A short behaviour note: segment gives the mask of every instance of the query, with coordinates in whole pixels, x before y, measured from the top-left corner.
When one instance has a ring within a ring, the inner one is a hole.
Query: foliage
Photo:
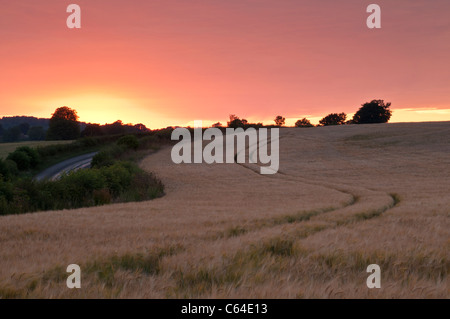
[[[101,128],[100,124],[87,124],[85,128],[81,133],[81,136],[84,137],[89,137],[105,135],[104,134],[102,127]]]
[[[22,151],[16,151],[8,155],[7,159],[15,162],[16,163],[19,170],[27,170],[31,168],[31,159],[26,152]]]
[[[45,132],[44,128],[41,126],[32,126],[28,131],[28,135],[30,140],[34,141],[45,140],[46,135]]]
[[[78,121],[78,116],[76,111],[65,106],[57,109],[53,114],[49,122],[49,128],[47,132],[47,140],[70,140],[78,138],[80,135],[80,125]]]
[[[312,127],[315,125],[311,124],[311,123],[308,119],[304,118],[303,119],[299,119],[297,122],[296,120],[295,127]]]
[[[4,160],[0,158],[0,180],[8,180],[17,175],[18,175],[19,171],[17,165],[14,161],[10,160]]]
[[[3,142],[15,142],[19,140],[21,136],[22,133],[21,132],[20,126],[15,126],[3,131]]]
[[[110,203],[152,199],[163,195],[164,188],[161,182],[152,174],[143,171],[132,162],[116,162],[108,167],[79,170],[65,175],[56,181],[36,181],[29,179],[18,179],[14,181],[6,181],[0,178],[0,215],[11,214],[16,214],[36,211],[87,207],[108,204]]]
[[[370,102],[364,103],[360,109],[356,112],[353,118],[352,122],[356,124],[382,123],[387,123],[391,117],[392,113],[390,109],[391,103],[384,103],[384,100],[373,100]]]
[[[341,125],[345,124],[346,118],[347,117],[346,113],[332,113],[323,118],[319,121],[320,125],[326,126],[331,125]]]
[[[277,117],[276,115],[275,121],[274,119],[276,125],[280,127],[284,125],[285,123],[285,118],[279,115]]]
[[[35,168],[40,162],[40,156],[36,149],[31,148],[27,146],[23,146],[18,148],[13,152],[8,155],[7,159],[12,161],[15,162],[19,170],[27,170],[31,168]]]
[[[118,145],[123,146],[129,149],[137,150],[137,149],[139,146],[139,141],[137,137],[133,135],[128,135],[121,137],[117,142]]]
[[[232,113],[229,117],[230,120],[227,122],[227,126],[231,128],[237,128],[239,127],[244,128],[248,123],[249,122],[245,119],[241,119],[237,116],[233,114]]]

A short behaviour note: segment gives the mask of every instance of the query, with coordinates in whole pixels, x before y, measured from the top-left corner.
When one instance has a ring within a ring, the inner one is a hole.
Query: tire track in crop
[[[373,190],[357,186],[320,181],[315,181],[297,176],[290,175],[280,170],[275,174],[271,175],[264,175],[260,174],[260,169],[261,165],[256,158],[256,147],[254,152],[248,154],[248,158],[252,158],[253,163],[236,163],[244,168],[249,169],[263,178],[274,178],[286,181],[299,182],[310,185],[323,187],[352,196],[353,200],[347,204],[337,208],[323,211],[316,214],[307,219],[308,223],[318,222],[327,223],[327,226],[319,227],[321,231],[331,228],[339,227],[354,222],[359,222],[377,217],[399,204],[399,198],[394,194],[389,194],[385,192]],[[280,137],[280,141],[287,137],[295,137],[293,133]],[[250,145],[243,150],[238,150],[237,154],[241,152],[247,152],[251,147]],[[265,144],[269,147],[272,141],[270,140]],[[318,141],[316,138],[306,138],[306,139]],[[305,135],[301,137],[305,139]],[[292,219],[295,220],[295,215]]]

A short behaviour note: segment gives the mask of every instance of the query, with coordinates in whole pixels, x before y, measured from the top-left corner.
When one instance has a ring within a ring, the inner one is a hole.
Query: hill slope
[[[168,148],[148,157],[140,164],[147,170],[156,172],[166,186],[166,196],[149,202],[122,204],[75,210],[0,217],[0,297],[111,297],[164,298],[168,297],[271,298],[363,298],[448,297],[449,248],[450,180],[450,123],[416,123],[406,124],[359,125],[302,129],[281,129],[280,172],[275,175],[260,175],[255,165],[222,164],[210,165],[173,165]],[[65,285],[65,268],[72,263],[80,264],[82,271],[82,290],[68,290]],[[368,264],[377,264],[381,267],[382,289],[369,290],[366,285]]]

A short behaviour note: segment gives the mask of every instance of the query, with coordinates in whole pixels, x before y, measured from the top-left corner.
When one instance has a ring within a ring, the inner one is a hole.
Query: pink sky
[[[50,117],[56,108],[65,105],[76,109],[82,121],[105,123],[120,119],[127,123],[143,123],[152,128],[185,124],[198,119],[207,123],[220,121],[224,124],[231,113],[255,121],[271,122],[277,114],[285,116],[289,125],[305,116],[315,121],[332,112],[354,113],[362,103],[379,98],[392,103],[393,121],[450,120],[450,2],[446,0],[398,0],[394,1],[328,0],[178,0],[156,0],[136,1],[110,0],[34,1],[30,0],[12,1],[0,0],[0,116],[27,115]],[[66,7],[71,3],[79,4],[82,10],[82,29],[66,28]],[[372,2],[382,7],[382,29],[368,30],[366,7]]]

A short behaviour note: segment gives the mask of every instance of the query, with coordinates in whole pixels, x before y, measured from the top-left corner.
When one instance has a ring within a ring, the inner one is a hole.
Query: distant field
[[[74,141],[24,141],[26,142],[6,143],[0,143],[0,158],[1,158],[5,159],[8,155],[9,153],[13,152],[16,148],[24,146],[34,147],[41,146],[45,146],[57,144],[67,144],[72,142]]]
[[[166,195],[152,201],[0,217],[0,298],[382,298],[449,298],[450,248],[450,122],[444,123],[407,123],[321,127],[306,129],[287,128],[280,130],[280,169],[277,175],[261,175],[257,164],[173,164],[169,146],[146,158],[140,163],[143,169],[154,173],[164,182]],[[67,265],[74,263],[81,266],[81,289],[67,289]],[[381,289],[369,289],[366,284],[369,264],[378,264],[381,270]]]

